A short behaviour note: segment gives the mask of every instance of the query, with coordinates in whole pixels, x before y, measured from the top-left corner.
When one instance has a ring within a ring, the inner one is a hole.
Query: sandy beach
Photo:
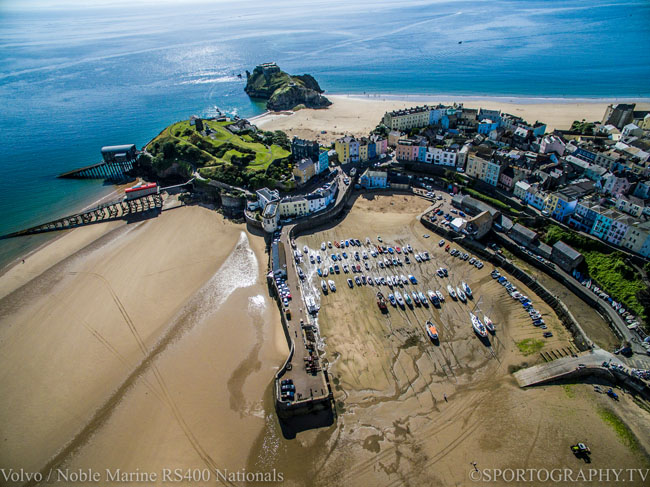
[[[253,123],[265,130],[283,130],[288,134],[319,141],[325,145],[346,134],[361,136],[367,135],[381,120],[385,112],[426,104],[444,104],[463,103],[465,107],[476,108],[497,109],[522,117],[529,122],[541,121],[547,123],[547,132],[556,129],[568,129],[574,120],[600,121],[609,102],[605,100],[574,100],[522,98],[476,98],[472,97],[440,98],[410,96],[399,99],[378,96],[326,95],[334,103],[326,109],[320,110],[303,109],[296,112],[268,113],[253,119]],[[638,109],[650,109],[650,103],[645,102],[637,105]]]
[[[427,239],[416,217],[430,204],[416,197],[359,195],[343,222],[298,238],[298,245],[318,249],[322,240],[381,235],[385,242],[407,243],[431,253],[433,261],[410,268],[423,286],[441,288],[445,283],[434,274],[438,265],[448,266],[452,282],[467,280],[476,298],[470,305],[448,300],[440,310],[420,308],[381,315],[371,287],[348,290],[343,273],[334,277],[340,291],[321,297],[314,267],[308,269],[307,289],[318,294],[321,306],[319,320],[337,404],[337,420],[331,427],[305,431],[292,440],[283,438],[274,409],[271,388],[273,374],[286,357],[287,349],[276,306],[270,301],[264,278],[267,260],[263,240],[209,209],[196,206],[171,208],[153,219],[133,224],[116,222],[74,229],[0,277],[0,368],[2,436],[0,465],[46,472],[51,468],[161,472],[173,468],[283,473],[284,485],[466,485],[472,461],[480,468],[581,468],[567,447],[578,439],[589,444],[599,468],[639,468],[646,464],[642,452],[650,450],[650,416],[623,392],[615,412],[626,420],[641,445],[631,450],[599,414],[612,408],[610,398],[594,393],[590,384],[568,384],[521,390],[515,384],[510,371],[540,361],[539,354],[523,355],[516,343],[540,335],[523,310],[489,277],[490,267],[479,271],[439,249],[435,235]],[[495,321],[498,330],[488,346],[478,341],[467,322],[468,310],[476,304]],[[545,342],[544,351],[572,347],[570,337],[548,306],[533,298],[554,336]],[[439,324],[441,339],[438,347],[425,340],[422,322],[429,316]]]
[[[180,207],[163,212],[156,218],[132,224],[117,222],[75,229],[32,255],[25,264],[13,267],[0,280],[3,298],[0,302],[0,383],[3,391],[0,407],[3,429],[0,465],[37,471],[54,466],[158,470],[177,467],[206,468],[243,468],[254,440],[267,422],[264,404],[271,378],[288,351],[275,305],[269,300],[264,277],[266,266],[263,239],[246,234],[244,226],[232,224],[212,210],[200,207]]]

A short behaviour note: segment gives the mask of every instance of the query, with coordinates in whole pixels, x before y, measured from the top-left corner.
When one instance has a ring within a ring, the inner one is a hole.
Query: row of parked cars
[[[295,386],[292,379],[283,379],[281,382],[281,397],[282,401],[290,401],[294,400],[295,396]]]

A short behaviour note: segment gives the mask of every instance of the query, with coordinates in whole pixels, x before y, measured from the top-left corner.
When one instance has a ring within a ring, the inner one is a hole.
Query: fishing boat
[[[393,281],[391,277],[388,277],[386,280],[387,284],[390,289],[393,289]]]
[[[448,285],[447,288],[449,294],[452,299],[456,300],[457,298],[456,293],[455,291],[451,285]]]
[[[412,300],[408,293],[405,292],[404,297],[404,299],[406,303],[409,307],[412,307],[413,305]]]
[[[407,248],[408,252],[412,252],[412,248],[409,243],[408,245],[407,243],[406,250]]]
[[[308,312],[311,314],[316,314],[319,310],[320,308],[316,302],[313,296],[309,295],[305,299]]]
[[[322,272],[322,276],[325,277],[327,277],[329,274],[329,272],[327,268],[325,268]]]
[[[432,304],[435,304],[435,300],[438,300],[438,298],[435,292],[429,289],[427,292],[428,297]]]
[[[388,267],[388,266],[392,265],[392,262],[385,258],[384,259],[384,265]]]
[[[442,271],[445,277],[448,277],[448,272],[446,268],[441,268]]]
[[[321,250],[324,251],[326,250],[326,244],[327,243],[323,242],[321,244]]]
[[[334,270],[336,274],[340,274],[340,269],[338,264],[337,264],[334,266]]]
[[[309,250],[308,246],[305,245],[303,248],[303,252],[306,254],[308,254]]]
[[[439,339],[439,338],[436,326],[434,325],[432,321],[428,320],[427,319],[425,328],[427,333],[427,334],[431,340],[436,341]]]
[[[334,243],[335,247],[340,248],[340,243],[338,241],[334,241]]]
[[[423,255],[423,259],[426,261],[429,261],[430,260],[430,256],[428,252],[426,251],[424,251],[422,255]]]
[[[456,290],[458,298],[464,303],[468,302],[467,301],[467,298],[465,294],[462,289],[459,288],[461,287],[457,287]]]
[[[364,265],[366,270],[370,270],[369,264],[366,262],[364,262]]]
[[[377,292],[377,303],[379,308],[382,312],[386,312],[387,309],[386,302],[381,292]]]
[[[365,275],[363,275],[362,274],[361,279],[364,285],[367,283],[367,279]]]
[[[383,261],[380,260],[378,263],[379,268],[383,269],[384,267],[385,269],[385,266],[383,262]]]
[[[396,247],[395,250],[398,254],[401,254],[402,250],[400,247]]]
[[[419,263],[423,262],[422,261],[420,256],[419,253],[415,253],[414,256],[415,260]]]
[[[470,312],[470,317],[472,326],[474,330],[478,335],[482,337],[486,337],[487,335],[487,331],[484,325],[477,316]]]
[[[408,284],[409,281],[407,277],[403,275],[401,275],[400,278],[403,284]]]
[[[309,259],[311,264],[314,264],[315,263],[315,259],[313,254],[311,255],[310,255]]]
[[[444,274],[441,268],[439,268],[436,272],[439,277],[444,278]]]
[[[360,280],[359,276],[355,276],[354,280],[357,285],[360,286],[361,284],[361,278]]]
[[[329,267],[329,272],[330,274],[334,274],[334,267],[332,266]]]
[[[394,253],[394,249],[392,247],[388,247],[388,251],[391,255],[392,254]]]
[[[347,281],[348,286],[351,288],[353,288],[353,283],[352,279],[348,278]]]
[[[327,294],[328,290],[326,282],[323,280],[321,280],[321,286],[324,294]]]
[[[327,242],[327,247],[331,249],[332,247],[332,242],[330,241]]]
[[[404,307],[404,301],[400,292],[399,291],[395,291],[395,297],[397,301],[398,304],[402,307]]]
[[[428,308],[429,306],[428,300],[427,299],[425,295],[420,291],[418,293],[419,300],[420,299],[421,304]]]
[[[391,292],[388,296],[389,301],[391,304],[391,305],[395,307],[396,305],[396,301],[395,297]]]
[[[467,283],[463,281],[462,283],[461,281],[461,288],[462,288],[469,299],[473,299],[471,298],[473,297],[471,289]]]
[[[345,240],[344,245],[345,243],[345,247],[349,247],[350,243],[349,240]]]
[[[437,296],[440,301],[440,302],[444,302],[445,300],[444,296],[441,291],[437,290],[436,293]]]
[[[408,280],[413,284],[417,284],[417,282],[416,278],[412,275],[408,275]]]
[[[416,305],[421,305],[420,299],[418,293],[414,291],[412,291],[412,293],[413,299]]]
[[[317,268],[317,273],[319,277],[323,276],[323,273],[321,269],[319,268]]]
[[[356,266],[356,270],[357,272],[361,272],[361,267],[358,263]]]
[[[485,326],[489,332],[494,333],[495,331],[495,327],[492,321],[486,316],[488,315],[484,315],[484,319],[483,321]]]
[[[410,264],[411,262],[408,256],[405,256],[405,262],[406,264]]]
[[[319,253],[318,255],[317,253],[316,258],[317,263],[321,263],[321,257]]]
[[[331,291],[334,292],[336,291],[336,287],[334,281],[332,280],[328,280],[328,284]]]

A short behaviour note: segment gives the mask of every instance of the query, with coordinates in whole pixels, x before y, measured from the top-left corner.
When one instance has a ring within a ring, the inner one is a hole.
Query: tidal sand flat
[[[297,238],[298,247],[309,246],[311,252],[323,254],[320,243],[354,237],[364,242],[367,235],[375,244],[379,234],[386,245],[403,246],[408,243],[417,251],[427,250],[431,256],[429,263],[405,265],[391,274],[414,274],[419,284],[398,290],[441,289],[447,300],[440,309],[419,307],[400,309],[389,306],[389,314],[381,314],[376,302],[376,287],[355,285],[349,290],[345,280],[358,274],[334,274],[337,291],[323,297],[314,265],[302,264],[308,271],[307,291],[319,296],[321,309],[318,322],[326,347],[338,416],[334,427],[300,433],[294,441],[281,440],[279,450],[284,452],[275,464],[292,479],[306,471],[301,477],[316,485],[467,485],[473,461],[481,468],[581,468],[567,447],[578,438],[596,449],[600,468],[641,468],[645,461],[638,451],[630,450],[600,415],[601,408],[609,407],[608,398],[594,393],[590,384],[557,385],[521,390],[510,373],[517,368],[542,361],[538,352],[572,347],[571,338],[550,308],[531,291],[508,275],[521,292],[531,297],[554,336],[541,343],[542,348],[533,351],[517,345],[527,339],[544,340],[522,307],[491,278],[489,265],[480,270],[438,248],[438,236],[423,237],[427,232],[415,218],[430,205],[425,201],[409,195],[359,195],[343,221],[323,230]],[[479,340],[469,324],[469,312],[476,305],[496,323],[496,334],[486,343]],[[450,299],[445,288],[448,281],[456,285],[464,279],[471,287],[475,298],[466,305]],[[441,342],[435,345],[426,337],[423,324],[430,317],[438,327]],[[638,416],[638,407],[626,396],[617,406],[617,413]],[[637,437],[644,438],[650,430],[647,414],[634,426]],[[391,271],[377,270],[374,257],[367,259],[372,268],[363,274],[386,275]],[[439,278],[434,272],[440,265],[448,268],[449,278]],[[275,429],[267,429],[268,438],[276,438]],[[298,459],[302,469],[298,472],[292,459]],[[384,295],[391,291],[382,285]]]
[[[264,278],[266,262],[261,238],[251,239],[242,226],[229,223],[213,211],[199,207],[179,207],[145,222],[117,225],[99,239],[84,246],[0,300],[0,382],[4,391],[0,400],[0,417],[4,426],[0,456],[3,464],[35,471],[51,466],[141,469],[214,467],[215,461],[224,468],[241,468],[248,456],[251,443],[266,421],[263,404],[272,375],[286,355],[286,342],[279,334],[277,309],[270,304]],[[35,254],[28,260],[47,260],[47,253],[60,253],[65,237]],[[71,237],[93,227],[71,231]]]

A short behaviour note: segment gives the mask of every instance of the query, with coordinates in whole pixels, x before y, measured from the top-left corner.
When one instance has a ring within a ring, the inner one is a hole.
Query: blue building
[[[498,128],[498,122],[496,122],[490,119],[483,119],[478,125],[478,133],[481,134],[487,135],[494,130]]]
[[[426,162],[427,147],[425,146],[419,146],[418,151],[418,161],[421,162]]]
[[[323,150],[319,152],[319,154],[317,168],[317,173],[320,174],[328,169],[329,165],[329,151],[325,150]]]
[[[387,188],[387,172],[383,171],[372,171],[368,168],[361,176],[359,180],[360,186],[367,189],[378,188]]]

